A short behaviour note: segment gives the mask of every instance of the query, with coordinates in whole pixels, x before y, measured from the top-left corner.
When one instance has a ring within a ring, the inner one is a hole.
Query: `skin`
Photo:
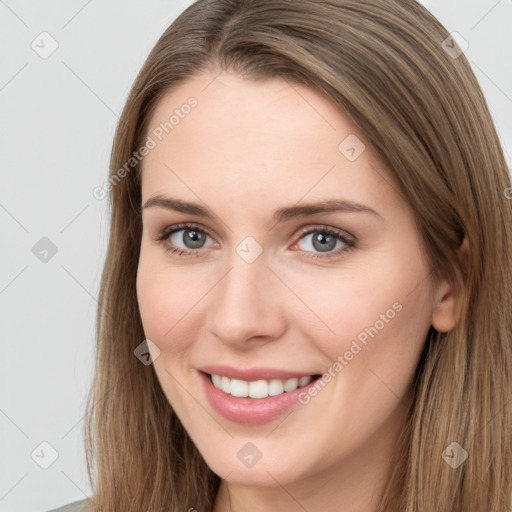
[[[215,213],[212,220],[159,207],[143,208],[143,231],[137,279],[137,293],[145,334],[161,351],[153,366],[165,395],[210,468],[223,478],[214,512],[319,511],[376,512],[391,457],[411,395],[412,378],[430,325],[443,332],[452,329],[458,319],[460,300],[448,282],[432,283],[411,211],[389,172],[365,139],[345,115],[319,93],[277,78],[256,83],[215,69],[188,80],[162,98],[150,122],[148,134],[193,95],[199,103],[144,158],[142,176],[142,204],[158,195],[196,202]],[[296,403],[289,414],[262,425],[241,425],[222,418],[208,403],[196,369],[207,364],[225,364],[245,368],[257,366],[302,371],[306,374],[325,373],[363,330],[374,324],[396,302],[403,307],[307,405]],[[359,202],[377,211],[379,215],[360,212],[329,212],[274,223],[272,215],[277,208],[324,199],[344,199]],[[209,232],[202,248],[186,245],[183,230],[171,236],[173,243],[198,254],[187,256],[165,250],[171,243],[154,240],[163,228],[183,222],[194,222]],[[314,254],[326,254],[313,245],[312,235],[301,236],[306,227],[322,229],[327,226],[358,239],[353,250],[334,254],[346,245],[340,241],[328,252],[333,258],[314,258]],[[264,250],[254,262],[248,264],[235,250],[247,236],[252,236]],[[355,134],[367,148],[352,162],[337,147],[350,134]],[[252,442],[263,455],[253,467],[243,466],[236,454],[247,442]]]

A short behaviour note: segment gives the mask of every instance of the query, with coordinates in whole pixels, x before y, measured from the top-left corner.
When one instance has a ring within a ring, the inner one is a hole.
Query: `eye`
[[[346,236],[342,232],[323,225],[322,227],[311,228],[302,234],[296,245],[304,242],[301,250],[308,252],[319,252],[310,256],[317,258],[327,258],[337,256],[345,252],[352,250],[355,246],[355,240]]]
[[[179,255],[198,255],[200,249],[208,247],[205,243],[208,238],[211,239],[207,232],[194,224],[186,223],[167,227],[160,233],[156,239],[158,241],[165,242],[166,250],[172,253],[178,252]]]
[[[318,258],[328,258],[338,256],[355,248],[355,239],[346,235],[342,232],[326,226],[310,228],[302,233],[296,244],[302,252],[311,253],[309,257]],[[156,240],[164,243],[166,250],[171,253],[176,253],[180,256],[199,256],[202,249],[216,244],[208,233],[198,225],[191,223],[184,223],[165,227],[157,236]],[[209,238],[213,243],[205,245]]]

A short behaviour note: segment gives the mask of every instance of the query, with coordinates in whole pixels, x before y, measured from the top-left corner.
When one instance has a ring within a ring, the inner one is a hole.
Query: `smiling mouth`
[[[261,380],[252,381],[250,382],[238,379],[232,379],[221,375],[205,373],[215,387],[225,393],[235,397],[245,397],[257,399],[266,398],[270,396],[277,396],[285,393],[294,391],[299,388],[303,387],[320,378],[320,375],[309,375],[298,378]]]

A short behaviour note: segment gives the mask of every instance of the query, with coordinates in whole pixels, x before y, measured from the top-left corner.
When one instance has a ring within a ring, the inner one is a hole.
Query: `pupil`
[[[191,248],[200,248],[202,244],[204,241],[204,236],[203,234],[193,230],[187,230],[184,232],[189,234],[184,239],[185,246],[186,245],[187,245]]]
[[[322,252],[326,252],[333,249],[336,243],[336,239],[333,236],[320,233],[313,237],[313,246],[318,250]]]

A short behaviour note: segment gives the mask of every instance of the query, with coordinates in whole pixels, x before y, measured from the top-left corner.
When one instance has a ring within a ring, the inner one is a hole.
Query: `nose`
[[[285,305],[287,300],[284,294],[286,290],[285,286],[267,266],[268,263],[263,254],[251,263],[247,263],[235,253],[229,261],[229,266],[223,277],[211,291],[207,317],[207,330],[222,342],[234,349],[243,350],[254,345],[248,341],[266,342],[278,339],[283,335],[286,323]]]

